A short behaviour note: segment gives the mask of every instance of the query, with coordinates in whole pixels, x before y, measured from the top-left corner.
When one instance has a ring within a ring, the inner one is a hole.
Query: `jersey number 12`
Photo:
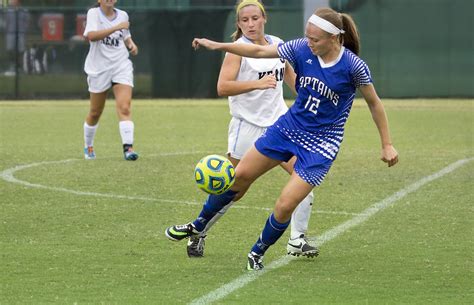
[[[318,111],[317,110],[319,106],[320,102],[320,99],[314,97],[310,95],[304,107],[304,108],[313,113],[314,113],[316,116]]]

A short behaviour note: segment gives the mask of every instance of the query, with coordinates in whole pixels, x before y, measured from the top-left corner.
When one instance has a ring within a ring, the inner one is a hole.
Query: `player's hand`
[[[138,48],[134,42],[132,40],[127,46],[127,48],[129,51],[131,55],[136,56],[138,53]]]
[[[275,74],[268,74],[259,80],[259,85],[260,85],[259,89],[263,89],[276,88],[277,83],[276,78],[274,75]]]
[[[398,153],[392,145],[385,145],[382,149],[381,160],[388,164],[388,168],[389,167],[393,166],[398,163]]]
[[[192,47],[196,50],[200,48],[201,46],[209,50],[216,50],[218,46],[219,43],[216,42],[208,39],[202,38],[195,38],[192,43]]]

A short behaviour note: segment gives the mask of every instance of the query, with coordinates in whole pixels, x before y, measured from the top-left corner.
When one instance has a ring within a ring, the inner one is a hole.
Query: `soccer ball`
[[[199,188],[209,194],[220,194],[224,192],[232,186],[235,180],[235,171],[231,162],[225,157],[218,155],[208,155],[200,160],[196,166],[194,172],[195,180]]]

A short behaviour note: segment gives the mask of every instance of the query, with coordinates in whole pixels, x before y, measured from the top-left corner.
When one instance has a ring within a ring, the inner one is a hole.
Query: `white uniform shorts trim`
[[[101,93],[107,91],[111,87],[113,83],[128,85],[134,87],[133,66],[132,61],[128,60],[114,68],[101,73],[97,75],[88,75],[87,79],[89,92],[94,93]]]
[[[240,160],[244,155],[254,144],[257,139],[265,132],[267,128],[254,125],[244,120],[238,118],[232,117],[232,118],[229,124],[228,137],[228,155],[233,158]]]

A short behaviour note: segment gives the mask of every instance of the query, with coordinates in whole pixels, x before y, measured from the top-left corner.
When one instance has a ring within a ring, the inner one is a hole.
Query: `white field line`
[[[48,161],[26,164],[7,169],[1,172],[0,173],[0,178],[8,182],[22,185],[27,187],[43,189],[68,193],[81,196],[101,197],[133,201],[135,200],[142,201],[163,202],[201,206],[203,202],[178,200],[160,198],[154,198],[139,196],[131,196],[109,193],[104,193],[81,191],[59,187],[49,186],[33,183],[15,178],[14,174],[19,171],[30,168],[54,164],[68,163],[77,161],[92,162],[94,161],[85,161],[82,159],[66,159],[68,160],[52,161]],[[354,213],[342,211],[313,210],[312,213],[317,214],[355,215],[359,215],[359,213]],[[239,205],[234,205],[233,208],[258,210],[267,211],[272,211],[273,208],[258,207]],[[179,155],[201,153],[203,152],[192,152],[188,153],[184,152],[182,153],[176,153],[160,154],[160,156]]]
[[[451,172],[473,160],[474,158],[460,159],[439,171],[431,175],[425,177],[407,186],[386,198],[374,204],[365,210],[360,214],[345,222],[325,232],[320,236],[313,240],[319,246],[335,238],[346,231],[368,220],[370,217],[392,205],[409,194],[416,191],[423,186]],[[281,267],[286,265],[295,258],[294,256],[286,255],[272,262],[263,270],[255,272],[248,272],[230,282],[203,296],[194,300],[189,303],[191,305],[209,304],[226,297],[233,292],[241,288],[262,276],[267,272]]]
[[[49,161],[26,164],[27,165],[20,165],[0,172],[0,177],[8,182],[19,184],[27,187],[44,189],[56,191],[64,192],[77,195],[98,197],[102,197],[118,199],[134,200],[149,201],[156,201],[178,203],[176,202],[193,205],[197,205],[197,202],[193,202],[172,200],[157,198],[152,198],[137,196],[130,196],[106,193],[86,192],[82,191],[78,191],[65,188],[58,187],[54,187],[31,183],[26,181],[20,180],[14,177],[14,173],[21,170],[25,169],[44,165],[66,163],[83,160],[81,159],[66,159],[68,160],[53,161]],[[94,162],[92,161],[85,161],[88,162]]]

